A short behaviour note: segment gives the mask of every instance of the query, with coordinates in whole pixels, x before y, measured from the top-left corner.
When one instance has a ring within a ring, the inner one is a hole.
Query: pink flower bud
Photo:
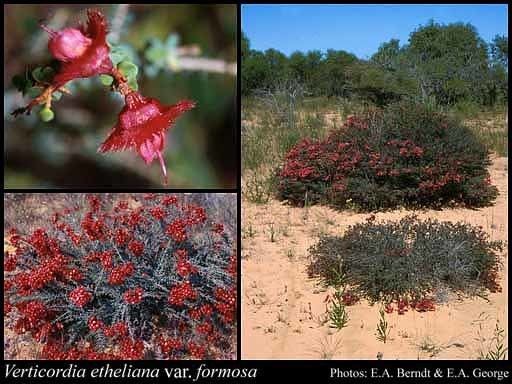
[[[73,28],[68,28],[58,31],[51,30],[43,26],[43,29],[49,33],[50,39],[48,43],[48,47],[51,53],[57,60],[66,62],[82,56],[83,54],[91,44],[92,40],[84,35],[80,30]]]

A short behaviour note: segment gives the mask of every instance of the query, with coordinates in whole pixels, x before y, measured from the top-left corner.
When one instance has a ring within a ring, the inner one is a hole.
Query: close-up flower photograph
[[[4,188],[207,188],[216,189],[235,188],[237,171],[236,76],[236,38],[237,32],[236,5],[133,5],[125,4],[103,5],[4,5],[4,50]]]

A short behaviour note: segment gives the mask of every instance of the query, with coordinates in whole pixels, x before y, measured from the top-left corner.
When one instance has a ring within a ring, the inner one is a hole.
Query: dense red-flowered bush
[[[141,198],[125,200],[107,199],[94,195],[87,195],[87,199],[79,198],[72,205],[55,213],[48,226],[27,233],[9,232],[8,238],[15,250],[6,252],[4,259],[4,318],[8,317],[6,324],[19,334],[27,333],[43,345],[41,358],[50,359],[219,359],[234,358],[236,330],[236,253],[231,236],[220,223],[212,221],[203,207],[185,202],[175,196],[148,194]]]
[[[316,203],[326,203],[339,208],[348,206],[365,211],[396,207],[400,205],[413,206],[438,206],[453,203],[458,203],[470,206],[480,206],[488,204],[497,196],[497,189],[491,185],[487,168],[490,163],[488,151],[464,125],[440,113],[434,112],[423,106],[402,103],[390,106],[383,110],[370,111],[360,117],[349,116],[344,125],[322,140],[303,139],[289,151],[282,166],[277,172],[278,196],[295,204]]]

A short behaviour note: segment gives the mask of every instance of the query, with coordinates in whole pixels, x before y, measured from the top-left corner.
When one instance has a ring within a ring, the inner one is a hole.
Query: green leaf
[[[41,110],[39,113],[40,119],[44,122],[48,122],[54,119],[54,112],[49,108],[45,107],[41,109]]]
[[[27,87],[27,79],[24,77],[20,75],[15,75],[14,77],[13,75],[12,82],[13,86],[19,91],[21,92],[25,92],[25,88]]]
[[[36,67],[31,73],[33,78],[38,82],[50,82],[52,79],[55,73],[54,69],[52,67],[46,66],[48,67]]]
[[[123,44],[113,46],[110,52],[110,57],[114,65],[118,65],[121,61],[129,61],[133,62],[136,61],[136,54],[133,48],[128,45]]]
[[[38,82],[42,82],[43,80],[43,67],[36,67],[31,73],[33,78]]]
[[[55,74],[55,70],[51,67],[48,66],[44,68],[42,72],[44,81],[49,82],[52,80]]]
[[[136,80],[137,79],[132,79],[128,81],[128,85],[131,86],[129,87],[136,91],[138,90],[138,84]]]
[[[114,80],[112,76],[108,75],[106,75],[102,74],[101,76],[100,74],[100,81],[101,81],[103,85],[108,86],[112,85],[113,81]]]
[[[122,61],[122,62],[118,64],[117,68],[122,74],[128,78],[128,80],[135,79],[138,73],[138,67],[133,63],[129,61]]]
[[[42,92],[42,88],[40,87],[31,87],[27,89],[26,92],[29,97],[34,98],[38,97]]]

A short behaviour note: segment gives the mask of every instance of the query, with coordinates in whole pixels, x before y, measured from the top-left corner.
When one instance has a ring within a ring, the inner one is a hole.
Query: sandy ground
[[[338,212],[326,207],[294,208],[274,200],[264,206],[242,201],[242,359],[375,359],[380,351],[385,359],[477,359],[480,350],[487,351],[497,320],[507,333],[507,290],[508,252],[503,253],[503,268],[500,281],[504,292],[489,295],[487,300],[480,298],[457,300],[438,306],[434,312],[421,313],[410,310],[401,316],[395,312],[386,316],[391,328],[390,339],[384,344],[375,337],[379,306],[372,306],[363,301],[347,308],[349,319],[347,327],[339,331],[331,328],[326,322],[324,301],[329,291],[322,287],[318,279],[309,278],[306,270],[308,263],[308,248],[315,243],[320,233],[341,234],[349,225],[366,220],[369,215],[350,212]],[[508,222],[508,158],[495,158],[491,170],[492,183],[498,187],[500,194],[495,205],[477,210],[455,209],[416,211],[420,218],[432,217],[444,221],[462,221],[481,226],[496,240],[507,240]],[[378,213],[376,218],[396,220],[411,212],[404,210]]]

